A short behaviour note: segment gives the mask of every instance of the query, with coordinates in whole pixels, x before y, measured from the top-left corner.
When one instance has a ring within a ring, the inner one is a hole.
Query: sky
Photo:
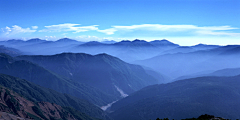
[[[235,44],[240,44],[240,0],[0,0],[0,41],[12,39],[18,39],[27,40],[33,38],[37,38],[54,41],[63,38],[69,38],[81,41],[98,41],[113,40],[117,41],[126,40],[132,40],[137,39],[150,41],[166,39],[172,42],[182,45],[193,45],[201,43],[206,44],[216,44],[220,45]]]

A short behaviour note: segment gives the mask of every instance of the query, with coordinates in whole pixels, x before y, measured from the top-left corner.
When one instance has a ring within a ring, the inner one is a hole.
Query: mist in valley
[[[181,46],[166,40],[157,40],[149,42],[143,40],[125,41],[110,43],[104,43],[93,41],[84,43],[66,38],[54,42],[50,42],[38,39],[32,39],[27,41],[17,40],[2,41],[1,67],[0,72],[9,75],[24,79],[44,87],[52,89],[62,93],[66,93],[75,97],[89,101],[108,113],[114,119],[133,119],[138,118],[138,115],[132,118],[121,109],[125,109],[131,110],[129,106],[140,104],[141,108],[135,107],[131,108],[146,109],[156,109],[161,108],[170,112],[172,111],[173,116],[167,113],[163,113],[170,118],[175,119],[187,117],[195,117],[205,113],[204,112],[230,118],[238,118],[235,113],[233,116],[210,109],[209,110],[203,106],[197,104],[215,106],[214,100],[221,99],[225,96],[233,102],[238,100],[235,95],[229,96],[232,90],[238,90],[238,88],[230,89],[220,85],[221,82],[239,78],[240,73],[239,52],[240,45],[226,45],[226,46],[202,44],[191,46]],[[221,100],[218,106],[226,109],[235,110],[238,108],[232,108],[228,105],[229,100]],[[146,114],[144,118],[164,117],[164,115],[159,115],[163,112],[158,111],[153,115]],[[190,106],[186,111],[173,113],[173,107],[179,107],[178,110],[185,106]],[[150,107],[151,100],[157,102],[155,107]],[[210,86],[201,81],[208,82],[213,87],[212,90],[208,90]],[[220,98],[207,98],[213,95],[220,95]],[[215,85],[219,78],[219,86],[212,85],[212,79]],[[193,107],[200,107],[193,111],[196,113],[191,113]],[[144,114],[135,110],[135,114]],[[231,91],[220,92],[227,89]],[[119,117],[119,113],[125,116]],[[213,90],[217,93],[209,92]],[[206,95],[207,100],[203,98]],[[190,104],[185,103],[188,100]],[[237,102],[233,104],[238,106]],[[189,111],[191,115],[186,114]],[[166,106],[168,103],[170,106]]]
[[[185,120],[240,119],[240,45],[240,15],[240,0],[196,0],[192,1],[187,0],[93,0],[2,0],[0,4],[0,119],[68,120],[166,120],[170,119]]]

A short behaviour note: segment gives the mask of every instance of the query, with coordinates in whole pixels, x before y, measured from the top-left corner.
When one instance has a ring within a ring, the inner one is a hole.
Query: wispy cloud
[[[193,25],[170,25],[152,24],[142,24],[140,25],[121,26],[112,26],[112,28],[110,28],[102,30],[97,30],[100,32],[104,33],[108,35],[112,35],[118,32],[123,32],[126,34],[134,32],[139,31],[152,34],[151,33],[153,32],[161,34],[164,32],[165,34],[178,33],[187,33],[193,35],[224,35],[233,36],[240,35],[240,33],[236,33],[229,31],[231,30],[238,29],[240,28],[237,28],[229,26],[207,26],[201,27]]]
[[[38,26],[32,26],[32,29],[38,29]]]
[[[102,38],[95,36],[86,35],[83,35],[75,37],[76,40],[85,41],[102,41]]]
[[[81,24],[66,23],[62,24],[43,26],[46,28],[38,30],[40,26],[32,26],[27,28],[23,28],[17,25],[10,27],[7,26],[3,28],[1,28],[0,35],[1,38],[20,37],[35,37],[51,36],[49,37],[44,37],[47,39],[54,39],[62,37],[76,37],[77,39],[90,40],[95,40],[97,41],[105,39],[104,37],[114,39],[119,38],[132,39],[139,38],[139,39],[150,38],[159,39],[157,38],[184,37],[200,37],[204,38],[211,37],[232,37],[236,38],[240,37],[239,28],[230,26],[207,26],[185,25],[173,25],[151,24],[142,24],[138,25],[120,26],[113,26],[109,28],[103,29],[98,28],[99,25],[94,25],[82,26]],[[89,31],[88,33],[74,34],[76,33],[85,32]],[[56,36],[56,38],[50,37],[52,36]],[[35,34],[28,34],[33,33]]]
[[[218,32],[214,31],[205,30],[207,31],[197,31],[198,34],[202,35],[206,35],[219,36],[239,36],[240,38],[240,33],[227,32],[223,32],[219,31]]]
[[[94,30],[98,30],[98,26],[97,28],[98,25],[84,26],[79,26],[82,24],[63,23],[65,24],[61,24],[55,25],[45,26],[46,29],[40,30],[38,31],[41,32],[67,32],[72,31],[73,33],[84,32]]]
[[[3,34],[7,35],[8,36],[9,36],[22,33],[32,33],[37,31],[29,28],[23,28],[19,26],[15,25],[13,26],[11,28],[7,26],[5,28],[1,28]]]
[[[108,29],[102,30],[98,30],[98,32],[100,32],[104,33],[108,35],[110,35],[115,34],[113,33],[119,30],[115,28],[110,28]]]

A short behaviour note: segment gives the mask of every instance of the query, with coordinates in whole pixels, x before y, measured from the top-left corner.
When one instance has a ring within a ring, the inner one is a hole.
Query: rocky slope
[[[66,109],[56,104],[47,102],[39,102],[35,103],[26,99],[20,95],[11,90],[8,89],[4,87],[0,86],[0,111],[2,111],[13,114],[17,116],[22,118],[37,119],[43,119],[47,120],[58,119],[72,120],[83,119],[90,119],[94,120],[94,118],[92,118],[82,113],[81,112],[81,116],[76,116],[75,113],[72,113],[70,112]]]
[[[86,100],[80,99],[67,94],[63,94],[50,89],[45,88],[32,83],[25,80],[14,77],[8,75],[0,74],[0,85],[1,85],[12,90],[18,94],[22,95],[26,99],[35,103],[41,102],[43,101],[56,104],[65,107],[63,108],[71,107],[89,116],[96,118],[108,120],[110,119],[104,111],[103,111],[98,107],[91,103]],[[73,109],[69,109],[69,110],[74,111]]]

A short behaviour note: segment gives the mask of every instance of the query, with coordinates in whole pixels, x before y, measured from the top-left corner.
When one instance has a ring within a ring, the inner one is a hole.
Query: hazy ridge
[[[32,101],[40,101],[51,102],[63,106],[70,106],[91,118],[110,119],[118,120],[125,119],[140,119],[140,120],[161,118],[180,119],[195,117],[205,114],[210,114],[224,118],[237,119],[240,117],[238,113],[239,90],[237,86],[239,85],[240,65],[239,59],[240,53],[240,45],[228,45],[224,46],[200,44],[192,46],[181,46],[165,40],[157,40],[148,42],[143,40],[137,40],[131,41],[125,40],[118,42],[113,41],[98,42],[94,41],[90,42],[81,42],[65,38],[57,41],[49,41],[38,39],[32,39],[27,41],[17,40],[1,41],[0,58],[0,71],[2,79],[1,85],[9,88],[28,99]],[[108,105],[106,112],[99,108]],[[72,109],[64,109],[73,114],[75,114]],[[6,79],[13,82],[8,83]],[[34,94],[28,91],[36,92]],[[40,85],[38,88],[35,84]],[[12,76],[3,75],[7,74]]]

